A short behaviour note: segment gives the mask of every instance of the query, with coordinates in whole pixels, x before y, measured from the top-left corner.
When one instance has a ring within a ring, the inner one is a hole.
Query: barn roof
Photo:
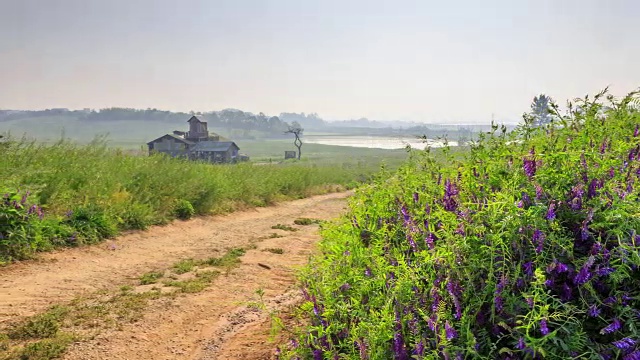
[[[201,123],[205,123],[206,124],[207,122],[201,120],[201,119],[194,115],[195,116],[193,116],[186,122],[190,122],[194,120]]]
[[[147,143],[148,144],[150,144],[158,141],[166,137],[169,137],[179,141],[186,144],[191,145],[196,144],[193,142],[185,139],[185,138],[172,134],[166,134],[158,138]]]
[[[227,141],[229,142],[215,141],[202,141],[195,144],[195,146],[191,148],[191,151],[220,152],[218,151],[228,151],[230,147],[234,146],[238,149],[240,148],[233,142]]]

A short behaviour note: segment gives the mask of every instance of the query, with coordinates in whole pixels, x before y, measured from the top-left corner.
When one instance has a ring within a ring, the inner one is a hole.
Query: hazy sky
[[[0,0],[0,108],[18,109],[126,107],[205,111],[230,107],[276,115],[281,112],[317,112],[326,119],[368,118],[426,121],[489,121],[493,112],[498,120],[516,120],[527,109],[534,95],[545,92],[563,103],[566,99],[594,93],[609,85],[617,96],[640,87],[640,0],[629,0],[382,1],[318,0]]]

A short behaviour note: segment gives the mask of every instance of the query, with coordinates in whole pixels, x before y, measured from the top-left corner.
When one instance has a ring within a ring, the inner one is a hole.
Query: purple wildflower
[[[446,339],[449,340],[451,340],[457,337],[458,335],[456,330],[450,325],[449,321],[446,321],[445,324]]]
[[[603,268],[598,268],[597,271],[596,271],[599,276],[606,276],[614,272],[615,270],[614,268],[610,267],[601,267]]]
[[[636,125],[633,135],[635,137],[637,137],[639,135],[640,131],[639,127],[640,126]]]
[[[321,349],[315,349],[313,352],[313,359],[316,360],[323,360],[323,353]]]
[[[556,218],[555,208],[556,206],[555,202],[550,202],[548,210],[546,214],[546,219],[548,220],[552,220]]]
[[[615,170],[612,166],[609,170],[609,177],[611,178],[615,177]]]
[[[403,336],[401,332],[402,331],[396,331],[394,335],[393,344],[394,359],[401,360],[408,360],[409,358],[404,342]]]
[[[594,304],[593,304],[589,306],[588,315],[591,317],[597,317],[600,315],[601,311],[599,307]]]
[[[425,346],[424,345],[424,341],[421,339],[416,346],[413,353],[415,354],[413,355],[417,355],[420,357],[424,355]]]
[[[604,335],[605,334],[609,334],[617,331],[621,329],[622,325],[619,319],[615,318],[612,323],[605,327],[606,328],[601,329],[600,334]]]
[[[589,185],[587,194],[588,198],[593,198],[597,196],[597,190],[598,190],[603,187],[601,186],[603,185],[601,180],[597,179],[592,179]]]
[[[530,260],[529,262],[527,262],[522,265],[523,267],[524,273],[528,276],[533,276],[534,271],[533,270],[533,264]]]
[[[340,286],[340,291],[344,292],[350,289],[351,287],[351,285],[347,283],[344,283],[344,284]]]
[[[496,312],[500,313],[503,311],[504,307],[504,301],[502,297],[498,295],[494,297],[494,304]]]
[[[368,277],[371,277],[372,276],[372,272],[370,268],[368,267],[367,267],[364,272],[364,275]]]
[[[531,179],[535,174],[536,172],[536,160],[531,157],[525,157],[523,160],[523,168],[526,176]]]
[[[455,184],[446,178],[444,188],[445,186],[445,191],[443,201],[444,208],[448,211],[455,211],[458,205],[456,199],[455,201],[455,196],[458,195],[458,190]]]
[[[628,354],[623,357],[623,360],[640,360],[640,350],[636,350]]]
[[[632,339],[628,337],[626,337],[622,339],[614,342],[612,344],[616,347],[623,350],[628,350],[634,346],[636,346],[635,345],[637,341]]]
[[[542,334],[543,335],[547,335],[549,332],[548,325],[547,327],[547,322],[545,318],[543,318],[540,322],[540,330]]]
[[[586,263],[582,266],[578,273],[575,277],[574,282],[578,285],[582,285],[588,282],[591,278],[593,274],[590,270],[595,260],[594,256],[590,256]]]
[[[536,199],[540,200],[541,199],[542,199],[544,195],[544,191],[542,187],[538,184],[533,185],[535,186]]]
[[[527,304],[530,308],[532,308],[534,304],[533,297],[529,297],[525,298],[525,300]]]
[[[530,206],[532,202],[530,197],[526,192],[522,192],[522,201],[525,207],[526,207]]]
[[[429,249],[432,250],[434,249],[435,240],[437,239],[435,235],[434,234],[430,232],[425,238],[425,242]]]
[[[534,232],[532,240],[534,244],[536,247],[536,253],[540,254],[542,251],[544,243],[545,238],[545,234],[537,228]]]
[[[523,337],[520,337],[516,346],[516,348],[522,350],[526,348],[526,345]]]
[[[600,153],[603,154],[604,154],[604,153],[607,148],[607,140],[606,137],[600,147]]]
[[[419,201],[419,194],[416,192],[414,192],[413,195],[413,199],[415,203],[418,203]]]

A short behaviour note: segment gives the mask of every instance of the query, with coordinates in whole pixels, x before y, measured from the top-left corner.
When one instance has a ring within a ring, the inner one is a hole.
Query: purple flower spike
[[[591,317],[597,317],[600,315],[601,311],[599,307],[598,308],[595,304],[589,306],[588,315]]]
[[[529,261],[529,262],[524,263],[523,266],[524,273],[528,276],[533,276],[534,271],[533,268],[533,263]]]
[[[613,342],[612,344],[616,347],[623,350],[627,350],[631,349],[635,345],[637,341],[632,339],[628,337],[627,337],[620,340]]]
[[[640,131],[639,127],[640,126],[636,125],[633,135],[635,137],[637,137],[639,135]]]
[[[623,360],[640,360],[640,350],[636,350],[628,354],[623,357]]]
[[[556,204],[553,202],[551,202],[549,206],[548,210],[546,214],[546,219],[548,220],[552,220],[556,218],[555,207],[556,209]]]
[[[518,349],[522,350],[526,348],[526,345],[523,337],[520,337],[516,346]]]
[[[446,336],[447,340],[451,340],[457,337],[458,335],[456,330],[450,325],[449,321],[446,321],[445,324],[445,328]]]
[[[547,322],[546,319],[543,318],[540,322],[540,330],[542,334],[543,335],[547,335],[549,332],[549,330],[547,326]]]
[[[534,232],[533,237],[532,239],[534,244],[536,247],[536,253],[538,253],[538,254],[542,252],[545,238],[545,234],[537,228]]]
[[[600,334],[604,335],[605,334],[609,334],[617,331],[621,329],[622,325],[619,319],[615,318],[617,319],[612,320],[614,321],[606,327],[602,329],[601,328]]]
[[[496,296],[494,299],[494,303],[496,312],[500,313],[503,311],[504,305],[504,301],[502,297],[500,296]]]
[[[525,173],[526,176],[531,179],[535,174],[536,172],[536,160],[530,157],[527,157],[523,159],[523,169]]]
[[[436,238],[434,234],[430,232],[426,237],[425,240],[425,242],[429,249],[432,250],[434,249],[434,246]]]
[[[313,351],[313,359],[316,360],[323,360],[323,354],[322,350],[318,349],[317,349]]]

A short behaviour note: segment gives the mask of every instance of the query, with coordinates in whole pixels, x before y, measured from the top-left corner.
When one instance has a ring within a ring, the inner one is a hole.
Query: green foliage
[[[28,344],[18,352],[13,359],[26,360],[49,360],[58,358],[63,354],[66,349],[75,339],[72,335],[62,334],[53,338],[49,338]],[[8,358],[12,360],[12,357]]]
[[[99,139],[86,146],[63,141],[50,146],[8,138],[3,144],[0,168],[3,178],[0,206],[0,263],[29,258],[39,251],[46,251],[58,246],[74,246],[95,243],[114,236],[125,230],[146,228],[151,225],[165,223],[171,219],[231,211],[248,206],[265,206],[281,200],[300,198],[314,194],[338,190],[358,179],[366,179],[378,169],[363,163],[346,167],[328,163],[318,164],[304,163],[292,165],[254,165],[245,163],[234,165],[214,165],[170,158],[162,155],[146,156],[127,155],[120,150],[107,148],[105,142]]]
[[[58,333],[61,317],[65,315],[54,311],[50,311],[29,319],[28,321],[17,326],[8,333],[8,337],[12,339],[39,339],[53,337]]]
[[[299,225],[304,225],[319,224],[320,222],[321,221],[317,219],[303,218],[299,218],[294,220],[294,224]]]
[[[151,272],[143,274],[140,278],[140,284],[143,285],[153,284],[157,282],[159,279],[163,277],[163,273],[159,272]]]
[[[271,226],[272,229],[276,229],[294,232],[299,230],[288,225],[278,224]]]
[[[187,200],[181,200],[177,202],[175,209],[175,213],[176,217],[182,220],[186,220],[189,219],[195,215],[195,210],[192,204]]]
[[[305,302],[302,306],[310,316],[310,325],[299,334],[298,347],[283,350],[286,356],[308,358],[430,359],[435,358],[518,359],[534,358],[637,359],[640,355],[640,207],[640,109],[632,105],[638,98],[637,92],[619,101],[602,93],[593,98],[579,99],[564,115],[552,107],[552,123],[534,128],[527,122],[511,133],[501,126],[483,135],[466,156],[439,159],[427,151],[415,154],[393,177],[359,189],[351,200],[350,213],[338,224],[323,228],[322,256],[317,256],[302,274]]]
[[[191,259],[186,259],[178,262],[173,265],[173,271],[177,274],[183,274],[188,272],[192,270],[197,264],[195,260]]]

